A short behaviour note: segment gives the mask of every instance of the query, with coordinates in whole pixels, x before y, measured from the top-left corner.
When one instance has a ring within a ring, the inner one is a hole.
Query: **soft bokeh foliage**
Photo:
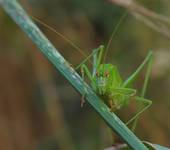
[[[109,146],[114,143],[109,129],[87,103],[82,109],[80,105],[81,96],[77,93],[42,55],[31,41],[5,13],[1,8],[0,13],[0,61],[1,67],[0,74],[1,78],[0,83],[0,144],[0,149],[5,150],[24,150],[29,149],[54,150],[76,150],[95,150],[102,149]],[[154,31],[142,23],[137,21],[129,14],[120,26],[118,31],[111,44],[107,57],[107,62],[112,63],[117,65],[121,74],[124,79],[133,72],[142,61],[151,48],[154,52],[155,57],[153,69],[147,92],[146,97],[153,100],[153,105],[148,111],[144,113],[139,121],[136,133],[141,139],[167,146],[170,146],[170,108],[170,90],[170,79],[169,75],[170,69],[169,65],[170,53],[169,39]],[[107,1],[96,0],[90,1],[77,0],[67,1],[66,0],[50,1],[45,0],[37,1],[30,0],[26,2],[22,2],[22,4],[29,14],[39,19],[48,24],[67,37],[74,43],[80,47],[87,55],[91,53],[93,48],[97,47],[101,44],[107,44],[114,28],[125,10],[113,5]],[[62,38],[41,25],[37,23],[42,30],[66,58],[74,67],[80,63],[85,57],[81,55],[78,51]],[[168,16],[170,13],[169,7],[170,3],[169,1],[152,0],[148,1],[144,0],[140,0],[146,7],[164,15]],[[125,121],[129,119],[136,110],[135,105],[131,106],[116,113]],[[144,70],[134,86],[140,91],[144,77]],[[114,133],[114,140],[120,140]]]

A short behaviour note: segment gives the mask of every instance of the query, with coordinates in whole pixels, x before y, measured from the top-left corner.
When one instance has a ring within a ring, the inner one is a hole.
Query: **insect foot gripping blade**
[[[113,101],[111,99],[109,102],[109,106],[110,112],[114,112],[116,109],[116,108]]]
[[[81,99],[81,101],[80,106],[83,107],[85,102],[85,98],[84,100],[85,96],[84,94]]]

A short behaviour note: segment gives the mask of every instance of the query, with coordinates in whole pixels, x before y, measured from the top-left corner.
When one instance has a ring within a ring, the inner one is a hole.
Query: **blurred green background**
[[[47,60],[39,51],[37,47],[32,42],[11,19],[7,15],[1,8],[0,11],[0,106],[0,150],[28,150],[32,149],[45,150],[99,150],[110,146],[114,143],[109,129],[91,107],[86,103],[82,109],[80,105],[81,96],[75,90]],[[111,44],[107,57],[107,62],[117,65],[124,80],[133,72],[142,61],[147,54],[148,50],[152,49],[154,52],[154,64],[146,96],[147,98],[152,100],[153,104],[151,108],[143,114],[139,121],[136,131],[136,135],[142,139],[148,141],[166,146],[170,146],[170,68],[170,43],[168,39],[136,20],[129,14],[120,26],[118,31]],[[20,2],[29,14],[37,18],[51,26],[64,35],[69,38],[84,51],[87,55],[91,53],[93,48],[95,48],[102,44],[106,45],[115,27],[125,10],[106,1],[102,0],[82,1],[84,0],[74,0],[70,1],[66,0],[43,0],[39,1],[30,0]],[[52,42],[60,52],[74,67],[80,63],[85,57],[81,55],[78,51],[62,38],[41,25],[36,23]],[[164,0],[139,0],[144,6],[168,17],[170,13],[169,7],[170,1]],[[131,105],[128,109],[124,109],[117,113],[122,120],[126,121],[132,116],[135,111],[135,106]],[[145,73],[144,69],[135,85],[135,88],[141,89]],[[114,133],[114,141],[118,138]]]

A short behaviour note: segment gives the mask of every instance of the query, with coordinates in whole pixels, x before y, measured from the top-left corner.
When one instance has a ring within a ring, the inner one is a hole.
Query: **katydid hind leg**
[[[144,97],[146,92],[147,87],[149,78],[151,73],[152,63],[153,63],[153,59],[151,58],[148,64],[146,72],[144,81],[141,93],[141,97]],[[134,130],[137,125],[138,120],[138,118],[139,120],[138,116],[134,121],[133,126]],[[140,109],[141,107],[139,104],[138,108]]]
[[[134,121],[137,119],[135,118],[139,118],[139,116],[151,106],[152,102],[151,100],[145,99],[146,98],[136,96],[135,98],[134,96],[134,100],[140,103],[140,104],[144,104],[144,106],[142,109],[141,107],[139,111],[138,109],[138,112],[125,124],[128,125]],[[132,125],[132,131],[134,131],[136,127],[136,123],[134,122]]]
[[[144,81],[141,93],[140,97],[141,96],[143,98],[144,98],[146,91],[149,79],[151,72],[153,60],[153,56],[152,55],[148,61],[148,63],[147,67]],[[133,129],[134,131],[137,125],[138,119],[139,119],[137,116],[133,123]],[[141,105],[139,105],[137,106],[139,110],[141,109]]]
[[[153,56],[151,56],[148,62],[147,68],[144,81],[141,94],[141,97],[144,97],[146,92],[147,87],[150,75],[151,75],[151,71],[153,62]]]
[[[123,87],[128,87],[132,85],[139,75],[141,71],[144,67],[147,63],[148,64],[146,76],[144,84],[145,85],[142,90],[142,93],[144,93],[146,89],[146,87],[148,80],[151,69],[151,66],[153,58],[153,52],[151,51],[150,50],[148,54],[142,63],[136,70],[132,75],[131,74],[129,78],[128,76],[128,80],[127,78],[123,84]]]

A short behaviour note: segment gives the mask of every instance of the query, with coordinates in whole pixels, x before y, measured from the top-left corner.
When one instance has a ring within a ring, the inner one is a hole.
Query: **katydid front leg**
[[[96,73],[97,69],[100,65],[102,61],[103,51],[104,53],[104,47],[105,46],[101,45],[96,49],[96,51],[93,56],[93,71],[92,76],[94,77]]]
[[[92,76],[88,68],[84,63],[81,67],[81,73],[83,81],[84,81],[85,74],[86,74],[92,84],[93,81]],[[84,92],[81,100],[81,107],[83,107],[83,105],[85,102],[84,97],[85,99],[85,95],[87,92],[86,88],[84,88]],[[84,85],[84,87],[85,87],[85,86]]]
[[[88,58],[86,58],[74,69],[77,70],[84,64],[92,57],[93,57],[93,60],[93,64],[92,62],[93,68],[98,64],[101,63],[102,55],[104,54],[102,54],[104,50],[104,46],[102,45],[101,44],[98,48],[94,49],[93,49],[91,54],[86,57]],[[96,61],[94,61],[94,60],[98,60]]]
[[[81,64],[76,67],[77,70],[80,66],[81,68],[81,72],[82,78],[84,81],[85,75],[86,74],[89,79],[91,83],[92,88],[95,89],[96,89],[95,82],[94,84],[93,77],[94,77],[98,66],[100,65],[104,49],[104,46],[102,45],[100,46],[99,47],[99,48],[93,50],[92,54],[91,54],[84,60],[83,61]],[[87,66],[85,65],[86,61],[89,61],[87,60],[91,58],[92,56],[93,58],[93,73],[91,74]],[[82,97],[81,103],[81,107],[83,107],[83,105],[85,102],[84,97],[85,99],[85,93],[87,92],[86,88],[85,91]]]

